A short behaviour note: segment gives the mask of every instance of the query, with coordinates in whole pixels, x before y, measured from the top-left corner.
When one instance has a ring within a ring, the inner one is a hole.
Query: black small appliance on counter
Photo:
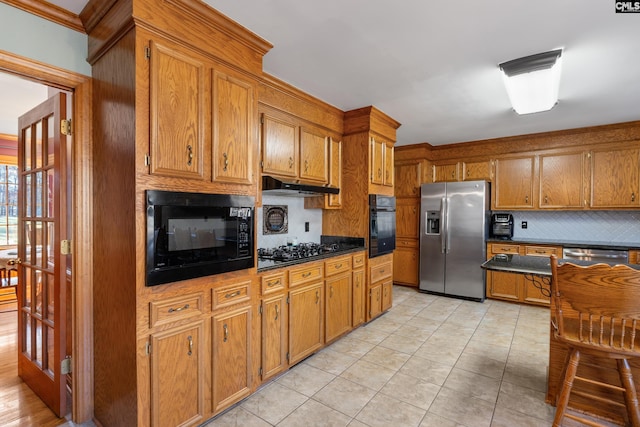
[[[514,220],[512,214],[504,213],[493,213],[491,216],[491,236],[495,238],[507,240],[513,238],[514,226]]]

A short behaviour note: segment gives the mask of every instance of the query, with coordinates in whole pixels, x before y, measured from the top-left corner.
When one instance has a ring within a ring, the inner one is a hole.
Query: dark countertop
[[[353,253],[366,250],[365,246],[357,246],[353,247],[341,249],[335,252],[315,256],[311,257],[286,261],[279,261],[258,259],[257,269],[258,273],[262,272],[291,266],[306,263]]]
[[[493,257],[481,265],[482,268],[487,270],[508,272],[524,274],[531,274],[539,276],[551,276],[550,257],[525,256],[509,254],[500,254]],[[585,266],[596,264],[598,262],[577,260],[569,260],[559,259],[557,263],[561,264],[567,262],[578,265]],[[624,264],[636,269],[640,269],[640,265],[634,264]]]
[[[506,239],[488,238],[487,243],[521,244],[536,244],[561,246],[564,248],[582,248],[605,249],[628,250],[640,249],[640,244],[613,242],[599,242],[584,240],[563,240],[541,239],[528,239],[518,238],[506,240]]]

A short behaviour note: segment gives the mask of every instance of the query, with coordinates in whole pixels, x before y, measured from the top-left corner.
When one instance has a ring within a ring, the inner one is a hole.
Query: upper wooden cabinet
[[[626,149],[606,149],[593,150],[589,153],[591,172],[591,185],[590,208],[637,208],[640,204],[639,184],[640,149],[636,148]]]
[[[370,169],[371,175],[370,180],[371,184],[393,187],[393,169],[394,165],[393,160],[393,143],[386,142],[383,140],[375,137],[371,137],[370,148],[371,152],[370,161]]]
[[[206,120],[208,113],[208,98],[209,86],[207,80],[207,63],[205,59],[186,49],[166,42],[150,41],[147,47],[148,51],[150,78],[150,102],[149,106],[150,120],[150,172],[154,174],[181,178],[204,179],[204,161],[205,141],[207,133]]]
[[[250,80],[228,70],[219,67],[213,70],[212,123],[213,147],[212,152],[213,180],[237,184],[253,184],[255,180],[255,163],[257,155],[257,112],[256,85],[254,81]]]
[[[433,165],[432,170],[432,182],[438,182],[464,181],[479,180],[484,180],[491,181],[493,177],[492,170],[492,162],[489,160],[469,162],[462,161],[455,163],[450,163]]]
[[[525,157],[519,157],[499,159],[495,160],[494,199],[493,209],[530,209],[534,207],[533,189],[534,187],[534,172],[535,156],[527,156]]]
[[[433,165],[433,175],[432,179],[434,183],[437,182],[443,182],[458,181],[459,174],[458,173],[458,162],[453,164]]]
[[[341,188],[342,180],[342,141],[331,138],[329,144],[329,186],[335,188]],[[325,208],[340,208],[342,205],[342,193],[330,194],[326,196]]]
[[[583,151],[557,154],[545,154],[539,156],[539,204],[540,209],[551,208],[583,208],[585,204],[585,181],[586,165]]]
[[[329,185],[330,164],[330,137],[328,133],[319,128],[304,124],[300,119],[282,112],[264,112],[262,116],[262,173],[266,175],[272,175],[320,185]]]
[[[395,165],[395,180],[394,184],[396,197],[400,198],[403,197],[420,197],[420,189],[422,173],[422,163],[418,159],[417,161],[409,163],[402,162]]]

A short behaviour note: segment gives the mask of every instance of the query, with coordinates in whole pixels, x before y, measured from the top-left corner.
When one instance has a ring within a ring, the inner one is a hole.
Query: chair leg
[[[617,359],[617,365],[621,382],[621,383],[625,389],[624,395],[629,421],[633,427],[640,427],[640,411],[638,403],[638,399],[631,370],[627,359]]]
[[[560,427],[567,407],[573,383],[577,370],[580,359],[580,350],[573,348],[570,351],[569,358],[567,362],[566,368],[561,390],[556,402],[556,411],[552,427]]]

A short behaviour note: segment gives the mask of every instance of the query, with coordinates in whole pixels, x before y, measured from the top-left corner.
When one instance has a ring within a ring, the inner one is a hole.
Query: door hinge
[[[71,246],[72,241],[70,240],[61,240],[60,245],[60,250],[62,255],[68,255],[72,253],[72,244]]]
[[[147,342],[145,348],[146,355],[150,355],[152,350],[152,346],[150,342]]]
[[[61,362],[61,375],[71,374],[72,370],[72,357],[70,356],[66,356]]]
[[[260,123],[263,124],[264,124],[264,115],[261,115],[260,119]]]
[[[262,315],[263,313],[263,306],[261,302],[261,305],[259,307],[259,314]]]
[[[145,49],[145,57],[146,59],[150,59],[151,55],[151,50],[149,46],[146,46]]]
[[[62,119],[61,121],[60,128],[60,132],[64,135],[68,136],[72,135],[72,123],[71,119]]]
[[[145,166],[150,166],[150,156],[149,154],[145,154],[144,163],[145,161]]]
[[[263,170],[264,168],[264,163],[263,159],[260,163],[260,166]]]
[[[287,297],[286,303],[289,304],[290,304],[290,297],[288,294]]]
[[[286,359],[288,363],[290,360],[290,354],[288,351],[286,354]]]
[[[263,370],[261,366],[259,369],[259,376],[262,376],[263,372]]]

